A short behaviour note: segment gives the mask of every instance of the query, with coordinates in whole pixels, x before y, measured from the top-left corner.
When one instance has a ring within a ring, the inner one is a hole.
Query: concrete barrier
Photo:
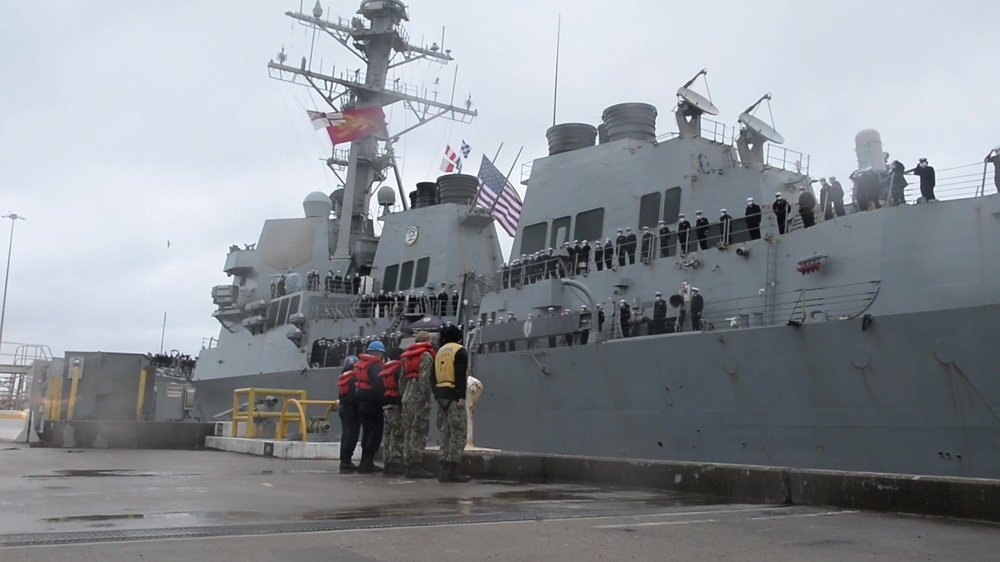
[[[33,433],[30,429],[30,412],[27,410],[0,410],[0,441],[23,442],[28,443]]]
[[[47,421],[44,425],[44,441],[47,446],[78,448],[149,449],[197,449],[204,448],[206,437],[212,434],[215,428],[215,423],[197,422],[171,422],[74,420],[72,421]]]
[[[890,474],[825,471],[777,467],[601,458],[488,451],[484,452],[466,451],[460,466],[461,471],[481,479],[538,479],[642,487],[715,496],[733,501],[776,504],[811,505],[885,512],[940,516],[972,520],[1000,522],[1000,480],[951,478]],[[428,450],[424,460],[427,468],[436,470],[439,452]]]

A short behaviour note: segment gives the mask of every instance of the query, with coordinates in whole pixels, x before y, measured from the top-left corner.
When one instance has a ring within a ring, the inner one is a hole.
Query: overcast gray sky
[[[48,344],[58,356],[67,350],[154,351],[159,348],[161,320],[167,311],[166,348],[196,354],[204,337],[218,334],[209,289],[228,280],[221,270],[229,244],[255,242],[265,218],[301,216],[301,199],[312,190],[333,191],[336,180],[319,160],[329,153],[329,138],[311,127],[304,110],[323,107],[305,88],[268,79],[266,64],[283,45],[293,61],[308,53],[310,35],[282,13],[299,8],[298,0],[136,2],[136,1],[0,2],[0,56],[4,70],[0,98],[0,213],[15,212],[28,218],[16,226],[4,341]],[[853,137],[860,128],[878,128],[888,151],[908,165],[925,156],[940,169],[976,162],[1000,141],[997,67],[1000,3],[979,1],[730,1],[702,2],[562,0],[413,1],[407,28],[414,42],[438,40],[443,26],[458,67],[457,99],[470,95],[481,116],[469,126],[438,122],[406,137],[401,147],[405,187],[436,176],[444,146],[464,139],[474,147],[472,162],[505,143],[497,165],[505,171],[522,144],[526,160],[545,155],[545,130],[551,123],[556,16],[563,14],[559,122],[597,122],[604,107],[624,101],[647,101],[660,107],[659,133],[673,131],[674,90],[702,67],[708,67],[711,93],[727,125],[763,93],[772,92],[774,121],[789,148],[811,154],[813,176],[847,176],[854,168]],[[418,63],[401,71],[400,79],[428,89],[436,76],[442,78],[441,98],[449,97],[454,68]],[[313,63],[351,69],[360,66],[354,57],[329,40],[318,43]],[[327,14],[351,17],[359,1],[326,1]],[[393,131],[407,123],[398,107],[387,112]],[[6,250],[10,223],[0,222],[0,242]]]

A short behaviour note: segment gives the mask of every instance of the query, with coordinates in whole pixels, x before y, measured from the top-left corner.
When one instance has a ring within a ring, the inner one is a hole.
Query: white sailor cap
[[[781,197],[781,193],[780,192],[776,192],[775,195],[776,198],[780,198]]]
[[[584,310],[588,310],[588,307],[585,305],[581,305],[581,309]]]
[[[727,213],[727,210],[725,208],[721,208],[723,209],[720,209],[720,213],[723,214]]]
[[[555,308],[550,306],[549,308],[548,306],[548,311],[551,312],[555,310]]]
[[[692,292],[700,292],[698,288],[697,287],[693,287],[691,288]]]
[[[702,215],[702,211],[698,210],[697,212],[696,210],[696,215]]]
[[[806,187],[804,186],[800,186],[799,189],[799,191],[806,191]]]
[[[623,233],[623,229],[619,228],[618,230],[617,228],[617,232],[621,233],[622,231]]]
[[[611,240],[608,236],[606,239],[607,244],[608,243],[612,242],[611,241]]]
[[[626,228],[627,233],[628,232],[631,232],[632,229],[629,227],[630,228]]]
[[[661,220],[657,223],[660,225],[664,225],[667,223],[663,220]]]
[[[748,197],[747,200],[748,203],[752,203],[754,201],[753,197]]]
[[[514,315],[513,311],[509,311],[508,314],[509,316],[513,316]]]
[[[620,302],[621,304],[625,304],[626,302],[626,300],[625,299],[621,299]]]
[[[648,231],[649,227],[648,226],[644,226],[643,229],[643,231]]]
[[[679,213],[678,218],[685,218],[685,215],[683,213]]]
[[[656,293],[655,291],[655,296],[658,297],[662,296],[662,293],[658,291]]]

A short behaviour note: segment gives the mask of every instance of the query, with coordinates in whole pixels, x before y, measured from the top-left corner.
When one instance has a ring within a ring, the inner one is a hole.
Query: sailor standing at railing
[[[619,267],[624,267],[626,264],[626,260],[627,240],[623,229],[618,229],[615,241],[615,251],[617,255],[617,262]]]
[[[650,232],[649,227],[643,227],[643,232],[641,240],[641,252],[640,259],[643,264],[650,264],[652,260],[653,244],[654,235]]]
[[[666,301],[662,297],[662,292],[656,292],[653,307],[653,334],[661,334],[666,333],[667,305]]]
[[[779,235],[785,234],[787,225],[787,216],[791,209],[791,206],[788,201],[784,199],[780,192],[775,194],[775,200],[772,206],[772,211],[774,212],[779,231]]]
[[[594,260],[595,266],[597,271],[602,271],[604,268],[604,248],[600,240],[595,240],[594,247]]]
[[[895,159],[890,166],[891,175],[890,176],[890,203],[893,205],[901,205],[905,204],[905,196],[904,191],[908,184],[904,176],[905,168],[903,164]]]
[[[907,174],[916,174],[920,179],[920,187],[921,195],[925,202],[935,200],[934,190],[936,183],[935,171],[933,167],[928,164],[927,158],[920,158],[917,165],[912,169],[905,172]]]
[[[708,250],[708,240],[707,240],[709,225],[709,220],[703,215],[701,211],[696,211],[695,230],[699,246],[701,250]]]
[[[625,233],[627,244],[627,248],[629,264],[635,264],[635,255],[638,248],[638,243],[636,234],[632,232],[631,228],[627,228]]]
[[[589,273],[590,254],[592,249],[587,240],[584,240],[577,251],[577,261],[578,265],[577,270],[577,274],[585,274]]]
[[[720,211],[720,216],[719,220],[721,227],[721,231],[720,244],[724,247],[730,245],[732,242],[732,238],[731,225],[732,217],[728,214],[727,209],[723,208]]]
[[[994,167],[994,182],[997,192],[1000,193],[1000,146],[996,146],[987,156],[983,162],[987,164],[992,163]],[[985,177],[985,170],[984,175]]]
[[[631,317],[631,308],[624,298],[619,301],[619,320],[623,339],[630,337]]]
[[[658,236],[659,252],[660,258],[664,258],[668,257],[670,248],[669,244],[670,230],[663,219],[658,222]]]
[[[692,327],[694,331],[700,331],[702,328],[702,324],[701,319],[704,306],[704,300],[697,287],[692,287],[691,290],[692,295],[691,298],[690,307],[692,323]]]
[[[745,211],[745,222],[747,226],[751,240],[755,240],[760,239],[760,227],[762,215],[762,210],[760,206],[755,203],[753,198],[749,197],[747,200],[747,205]]]
[[[691,223],[686,219],[684,214],[682,213],[678,215],[679,220],[678,227],[678,238],[680,246],[680,253],[685,256],[690,250],[689,246]]]
[[[604,263],[605,269],[613,269],[614,246],[609,236],[605,241],[604,250]]]
[[[844,207],[844,198],[845,194],[842,185],[835,179],[837,178],[832,176],[829,178],[830,188],[829,193],[834,212],[837,217],[842,217],[846,215]]]

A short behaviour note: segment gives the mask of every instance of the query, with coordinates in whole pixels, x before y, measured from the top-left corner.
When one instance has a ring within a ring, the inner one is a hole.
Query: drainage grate
[[[726,504],[722,505],[682,506],[654,509],[629,509],[576,511],[570,514],[563,511],[540,511],[461,516],[430,517],[426,518],[402,517],[340,521],[293,522],[140,529],[10,534],[0,535],[0,547],[30,546],[159,539],[194,538],[252,535],[258,535],[395,528],[549,520],[561,520],[667,514],[679,512],[692,513],[711,511],[732,511],[759,508],[764,510],[782,506],[747,504]]]

